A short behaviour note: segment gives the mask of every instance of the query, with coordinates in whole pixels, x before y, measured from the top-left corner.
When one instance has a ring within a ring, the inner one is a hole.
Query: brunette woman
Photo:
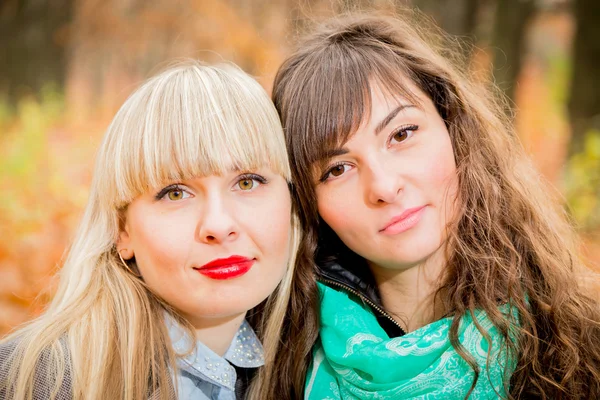
[[[600,398],[600,311],[597,303],[578,283],[578,275],[583,271],[573,230],[523,152],[494,92],[475,81],[462,66],[451,63],[456,58],[443,38],[423,29],[422,22],[414,16],[404,18],[362,15],[331,20],[312,33],[282,65],[274,82],[273,98],[282,119],[306,236],[301,249],[315,254],[319,289],[307,278],[301,281],[306,303],[289,313],[286,334],[293,340],[303,328],[314,342],[289,342],[278,351],[278,382],[272,391],[310,399],[489,399],[502,398],[585,399]],[[320,320],[317,338],[315,319]]]

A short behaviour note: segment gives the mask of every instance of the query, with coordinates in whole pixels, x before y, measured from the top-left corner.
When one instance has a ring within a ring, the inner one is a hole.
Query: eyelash
[[[412,131],[413,133],[419,129],[418,125],[410,124],[412,125],[405,125],[400,127],[392,132],[389,137],[388,142],[389,144],[395,135],[402,132]],[[339,166],[346,165],[346,163],[342,162],[336,162],[328,168],[323,175],[319,178],[319,182],[322,183],[326,182],[333,169]],[[408,140],[412,135],[407,138]]]
[[[341,162],[337,162],[333,164],[332,164],[319,179],[319,182],[322,183],[326,182],[333,169],[339,166],[342,166],[346,164],[347,163]]]
[[[172,184],[160,190],[155,196],[155,200],[160,200],[164,198],[168,193],[175,190],[185,192],[186,190],[181,185],[177,184]]]
[[[244,180],[254,180],[258,181],[261,185],[269,183],[268,182],[268,180],[262,176],[257,174],[251,173],[246,173],[239,176],[238,177],[236,181],[236,184]]]
[[[389,144],[393,138],[393,137],[399,133],[411,131],[413,133],[419,129],[419,125],[410,124],[412,125],[405,125],[400,127],[392,132],[389,137],[388,142]],[[412,135],[408,136],[404,141],[398,143],[401,143],[410,138]]]
[[[179,184],[173,184],[168,186],[167,186],[159,191],[155,196],[155,200],[160,200],[164,198],[169,192],[176,190],[180,191],[187,192],[183,186]],[[260,175],[252,173],[245,173],[237,177],[236,184],[244,180],[254,180],[258,181],[262,185],[268,183],[267,179]]]

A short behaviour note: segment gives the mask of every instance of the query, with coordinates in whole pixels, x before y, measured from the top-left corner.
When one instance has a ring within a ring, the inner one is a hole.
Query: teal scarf
[[[320,340],[313,352],[313,360],[307,375],[305,398],[310,400],[335,399],[464,399],[471,387],[474,377],[474,371],[451,346],[448,334],[452,319],[444,318],[401,337],[390,339],[378,323],[371,309],[352,294],[320,284],[319,289],[322,294]],[[495,399],[506,396],[504,383],[514,371],[515,366],[504,350],[502,337],[483,311],[478,311],[474,313],[478,324],[490,334],[491,350],[470,316],[465,316],[461,321],[458,337],[461,343],[479,365],[480,373],[476,386],[470,396],[471,399]],[[510,308],[506,305],[499,308],[504,313],[508,313]],[[490,364],[486,366],[488,350],[491,351]],[[513,307],[513,318],[517,318],[516,311]]]

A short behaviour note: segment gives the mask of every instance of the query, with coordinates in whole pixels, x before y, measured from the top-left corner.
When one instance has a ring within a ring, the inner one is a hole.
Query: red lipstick
[[[195,269],[202,274],[212,279],[221,280],[236,278],[243,275],[248,272],[256,260],[249,258],[235,255],[227,258],[216,259]]]
[[[401,233],[410,229],[416,225],[421,219],[422,213],[426,206],[422,206],[418,207],[407,209],[398,216],[391,219],[380,231],[381,233],[389,235],[393,235]]]

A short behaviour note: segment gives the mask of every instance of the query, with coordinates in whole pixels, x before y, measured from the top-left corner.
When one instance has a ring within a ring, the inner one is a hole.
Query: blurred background
[[[231,60],[256,77],[269,92],[277,68],[312,17],[322,17],[361,7],[388,10],[417,7],[464,45],[462,50],[475,77],[491,77],[511,100],[519,137],[536,166],[557,190],[581,234],[584,253],[591,268],[600,266],[600,0],[428,0],[380,1],[342,0],[0,0],[0,334],[38,314],[51,296],[56,283],[52,276],[58,270],[86,201],[95,152],[102,135],[118,107],[141,82],[176,58],[189,57],[210,61]]]

